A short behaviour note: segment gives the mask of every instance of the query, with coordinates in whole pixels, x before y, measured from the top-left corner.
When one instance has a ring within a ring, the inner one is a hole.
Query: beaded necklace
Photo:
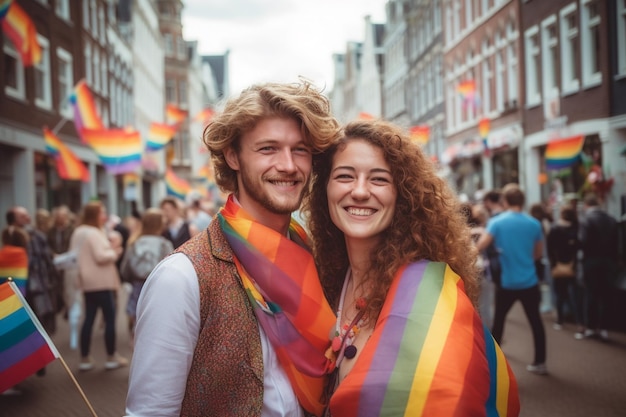
[[[349,271],[342,288],[337,314],[337,318],[334,337],[332,341],[332,349],[337,355],[336,365],[338,368],[344,357],[349,360],[356,357],[357,349],[354,345],[355,340],[366,321],[365,312],[365,308],[367,303],[365,297],[360,297],[356,299],[356,308],[358,312],[356,316],[350,324],[346,323],[342,325],[342,315],[347,287],[352,278],[351,270]]]

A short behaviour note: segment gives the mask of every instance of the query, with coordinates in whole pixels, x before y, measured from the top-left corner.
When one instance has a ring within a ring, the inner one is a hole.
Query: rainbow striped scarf
[[[465,294],[462,279],[444,263],[421,261],[404,267],[396,275],[371,337],[351,371],[340,384],[330,401],[330,411],[333,416],[349,417],[380,416],[486,416],[517,416],[520,408],[516,381],[500,348],[482,323],[472,304]]]
[[[221,227],[235,255],[236,265],[259,322],[269,338],[303,408],[316,415],[321,415],[324,407],[320,402],[323,392],[324,378],[329,366],[325,353],[330,344],[329,335],[337,319],[325,298],[320,284],[312,255],[306,248],[257,222],[236,203],[231,195],[226,204],[218,214]],[[299,237],[303,243],[307,241],[306,232],[292,219],[289,232],[293,238]]]
[[[28,258],[26,249],[16,246],[6,245],[0,249],[0,284],[6,281],[9,276],[13,278],[14,282],[20,290],[22,295],[26,295],[28,272]]]

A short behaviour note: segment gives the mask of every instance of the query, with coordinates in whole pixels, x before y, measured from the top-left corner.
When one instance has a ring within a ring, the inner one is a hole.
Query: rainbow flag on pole
[[[206,108],[197,113],[193,120],[196,122],[199,122],[203,124],[206,124],[211,120],[215,113],[213,109],[211,108]]]
[[[180,108],[174,104],[166,104],[166,116],[169,122],[177,124],[180,123],[187,118],[188,112]]]
[[[166,193],[179,199],[184,200],[187,194],[191,189],[189,182],[177,176],[171,168],[167,168],[165,175]]]
[[[74,119],[75,127],[84,143],[86,141],[82,136],[82,129],[103,129],[104,125],[99,115],[91,92],[85,80],[84,79],[75,84],[74,91],[70,97],[70,102],[74,110]]]
[[[60,356],[58,351],[15,284],[11,282],[0,283],[0,393],[22,381]]]
[[[577,136],[555,140],[548,143],[545,154],[546,168],[549,170],[557,170],[566,168],[572,165],[578,160],[584,144],[584,136],[580,135]]]
[[[60,178],[67,180],[80,180],[84,182],[89,182],[90,178],[90,174],[89,171],[83,162],[56,136],[45,126],[43,130],[46,147],[47,152],[51,154],[55,159],[57,171]]]
[[[33,66],[40,62],[42,55],[42,51],[37,39],[37,31],[33,22],[25,11],[15,2],[8,2],[4,1],[0,3],[0,17],[2,21],[2,28],[17,50],[21,57],[22,62],[24,66]]]
[[[418,126],[414,126],[410,128],[410,136],[412,141],[416,143],[422,145],[424,145],[429,142],[430,128],[428,125],[420,125]]]
[[[82,132],[83,137],[96,153],[105,167],[108,173],[115,175],[124,173],[133,172],[141,165],[141,159],[143,148],[141,137],[138,131],[131,129],[83,129]]]
[[[177,125],[172,125],[160,123],[156,123],[152,122],[150,126],[146,144],[146,149],[149,151],[156,151],[161,149],[170,142],[170,141],[176,133],[177,129]]]

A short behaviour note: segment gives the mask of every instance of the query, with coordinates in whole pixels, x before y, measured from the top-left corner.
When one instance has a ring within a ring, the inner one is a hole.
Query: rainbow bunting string
[[[0,283],[0,393],[22,381],[60,356],[58,351],[15,284],[11,282]]]
[[[545,154],[546,168],[549,170],[559,170],[571,166],[578,160],[584,144],[584,137],[581,135],[576,136],[563,139],[559,139],[548,143]]]
[[[166,104],[166,116],[168,120],[172,123],[180,123],[187,118],[188,112],[184,110],[173,104]]]
[[[161,149],[170,142],[170,141],[176,133],[177,129],[177,125],[171,125],[160,123],[156,123],[152,122],[150,126],[146,144],[146,149],[149,151],[156,151]]]
[[[429,139],[430,131],[430,127],[427,125],[420,125],[411,127],[409,131],[411,139],[414,142],[421,145],[428,143]]]
[[[179,199],[184,200],[187,194],[191,189],[190,184],[185,180],[177,176],[171,168],[167,168],[165,175],[166,193]]]
[[[60,178],[66,180],[80,180],[84,182],[89,182],[90,178],[90,174],[88,169],[80,159],[56,136],[45,126],[43,130],[46,147],[47,152],[51,154],[55,159],[57,171]]]
[[[83,129],[82,134],[84,138],[93,149],[98,156],[105,167],[108,173],[116,175],[135,171],[141,164],[141,158],[143,149],[141,137],[139,132],[131,129]]]
[[[2,28],[12,42],[19,53],[24,66],[33,66],[40,62],[42,55],[42,51],[37,39],[37,31],[33,22],[25,11],[15,2],[5,2],[0,5],[0,13],[4,14],[2,21]]]

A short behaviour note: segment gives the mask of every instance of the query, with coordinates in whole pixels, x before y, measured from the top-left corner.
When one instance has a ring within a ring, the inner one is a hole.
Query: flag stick
[[[64,125],[69,120],[67,117],[63,117],[55,126],[52,130],[52,134],[53,133],[56,135],[58,132]]]
[[[60,357],[58,358],[61,362],[61,363],[69,375],[79,392],[89,409],[93,417],[98,417],[95,411],[90,403],[81,387],[75,378],[73,374],[64,360],[62,356],[58,356]]]

